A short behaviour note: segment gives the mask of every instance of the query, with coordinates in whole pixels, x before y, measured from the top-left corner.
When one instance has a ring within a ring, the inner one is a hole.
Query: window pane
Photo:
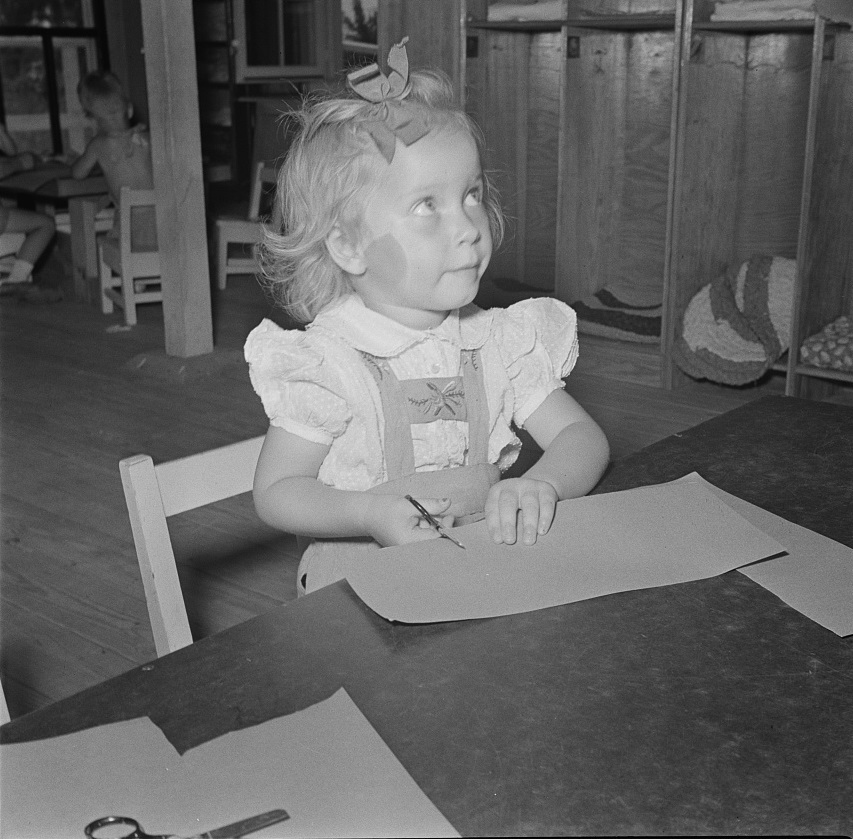
[[[361,44],[377,45],[377,14],[378,0],[341,0],[342,24],[342,35],[345,42],[349,41]]]
[[[55,38],[54,45],[59,104],[59,114],[63,152],[81,154],[94,133],[94,128],[84,114],[77,92],[77,86],[81,78],[88,72],[97,68],[97,53],[94,39],[86,38]]]
[[[283,0],[283,18],[282,22],[285,65],[313,65],[316,60],[315,42],[316,38],[315,0]]]
[[[343,64],[348,71],[377,61],[377,0],[341,0],[343,51]]]
[[[48,26],[93,26],[93,17],[91,7],[91,0],[3,0],[0,10],[0,25],[25,26],[29,25]]]
[[[29,151],[42,155],[49,155],[53,153],[48,104],[47,90],[41,38],[31,37],[1,36],[0,41],[0,80],[6,116],[6,126],[21,151]]]
[[[280,62],[280,45],[278,35],[278,0],[256,0],[245,4],[246,62],[248,66],[278,66]]]
[[[266,67],[313,65],[316,61],[316,0],[254,0],[245,3],[246,59],[247,66]]]

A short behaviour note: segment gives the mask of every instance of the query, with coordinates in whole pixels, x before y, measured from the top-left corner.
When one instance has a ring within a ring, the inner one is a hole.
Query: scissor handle
[[[90,823],[85,827],[84,834],[91,839],[98,839],[95,834],[98,830],[111,825],[124,825],[130,828],[130,832],[124,833],[113,837],[113,839],[167,839],[167,837],[157,837],[144,833],[136,820],[130,817],[120,816],[107,816],[98,819]]]

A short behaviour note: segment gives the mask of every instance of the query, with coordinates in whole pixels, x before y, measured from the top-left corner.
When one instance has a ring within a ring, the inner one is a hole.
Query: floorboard
[[[119,459],[143,451],[159,462],[263,433],[267,421],[250,385],[241,349],[247,333],[265,316],[286,325],[286,319],[274,312],[252,277],[231,277],[226,291],[214,294],[214,353],[194,359],[168,359],[163,351],[162,308],[158,305],[143,306],[138,327],[123,329],[120,314],[109,315],[70,301],[38,305],[0,296],[2,372],[0,487],[2,676],[11,713],[16,717],[154,658],[154,650],[118,470]],[[294,598],[297,555],[294,538],[268,529],[256,520],[248,495],[173,519],[171,529],[195,637],[221,630]],[[759,387],[738,389],[698,383],[670,392],[634,381],[611,347],[583,340],[581,358],[568,388],[601,424],[611,440],[613,458],[619,458],[764,393],[782,391],[780,382],[771,378]]]

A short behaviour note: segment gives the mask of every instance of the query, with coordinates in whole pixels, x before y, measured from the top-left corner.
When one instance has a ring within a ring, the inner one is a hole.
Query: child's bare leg
[[[24,152],[17,154],[0,158],[0,178],[22,171],[32,170],[36,165],[36,158],[31,152]]]
[[[9,209],[5,232],[18,232],[26,234],[26,238],[18,252],[11,272],[6,282],[10,284],[29,282],[31,278],[33,267],[49,245],[55,233],[55,224],[52,218],[44,214],[15,208]]]

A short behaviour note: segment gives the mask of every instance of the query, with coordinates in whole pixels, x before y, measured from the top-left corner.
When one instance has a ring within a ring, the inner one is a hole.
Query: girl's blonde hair
[[[273,223],[266,225],[257,252],[263,280],[276,302],[299,322],[308,323],[326,306],[352,291],[344,273],[331,257],[326,246],[327,236],[338,226],[353,234],[359,230],[359,219],[382,158],[367,127],[382,117],[383,105],[369,102],[351,92],[307,101],[296,115],[297,132],[279,173]],[[410,73],[411,90],[401,107],[420,118],[430,131],[448,128],[465,131],[473,138],[482,155],[482,137],[476,125],[454,101],[451,83],[444,75],[430,70]],[[496,248],[502,239],[504,222],[495,191],[484,174],[484,202]]]

